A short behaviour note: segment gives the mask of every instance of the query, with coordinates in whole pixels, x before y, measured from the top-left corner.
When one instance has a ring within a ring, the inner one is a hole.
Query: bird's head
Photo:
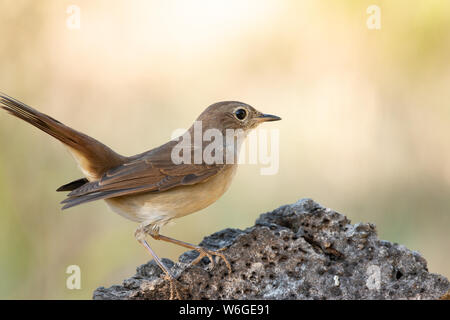
[[[236,130],[241,129],[246,133],[255,128],[260,124],[264,122],[281,120],[281,118],[274,115],[262,113],[251,106],[242,102],[232,101],[225,101],[216,103],[208,107],[197,119],[197,121],[202,121],[203,130],[215,128],[222,132],[227,129],[232,129]]]

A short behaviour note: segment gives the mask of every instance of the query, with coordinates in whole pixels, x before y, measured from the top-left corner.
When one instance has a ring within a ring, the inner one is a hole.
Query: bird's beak
[[[274,121],[276,121],[281,120],[281,118],[277,116],[269,114],[261,114],[255,118],[261,122]]]

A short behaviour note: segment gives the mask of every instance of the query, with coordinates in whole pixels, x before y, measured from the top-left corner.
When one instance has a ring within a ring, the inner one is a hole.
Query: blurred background
[[[260,175],[260,165],[242,165],[228,192],[215,204],[197,213],[180,219],[161,233],[196,244],[205,236],[224,228],[247,228],[262,213],[305,197],[309,197],[348,216],[352,223],[371,222],[377,225],[379,237],[418,251],[427,259],[429,270],[450,277],[450,63],[450,2],[435,0],[363,1],[298,0],[212,1],[117,1],[3,0],[0,5],[0,90],[105,143],[121,154],[132,155],[157,146],[169,140],[174,129],[187,128],[205,107],[220,100],[239,100],[250,104],[262,111],[279,115],[284,120],[264,126],[280,130],[280,168],[276,175]],[[0,112],[0,298],[91,299],[94,288],[115,284],[135,273],[135,268],[150,258],[134,237],[135,224],[111,212],[103,202],[91,203],[62,212],[59,203],[66,195],[54,192],[57,187],[82,176],[71,156],[59,142],[20,120]],[[81,290],[68,290],[66,269],[70,264],[81,267]],[[373,3],[381,7],[381,30],[367,28],[367,7]],[[154,249],[162,257],[176,259],[183,249],[169,244],[152,241]],[[69,5],[80,7],[80,29],[73,29],[73,13]]]

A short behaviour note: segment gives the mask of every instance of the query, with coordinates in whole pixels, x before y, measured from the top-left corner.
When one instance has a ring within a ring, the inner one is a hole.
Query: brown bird
[[[261,113],[245,103],[233,101],[218,102],[208,107],[197,119],[184,135],[149,151],[130,157],[120,155],[102,143],[82,133],[77,131],[13,98],[0,93],[0,106],[11,114],[29,123],[61,141],[69,150],[76,160],[85,177],[61,186],[57,191],[71,191],[62,203],[64,209],[92,201],[103,199],[112,210],[125,217],[140,224],[135,233],[135,237],[149,252],[164,272],[170,283],[171,299],[175,296],[180,297],[175,285],[175,279],[146,241],[146,235],[198,251],[200,255],[191,263],[196,264],[206,255],[214,266],[213,256],[221,257],[231,272],[231,266],[220,250],[213,251],[159,234],[160,228],[171,220],[196,212],[210,205],[223,195],[230,185],[237,168],[237,157],[243,138],[261,122],[281,120],[278,116]],[[219,141],[210,156],[214,161],[204,155],[208,147],[203,139],[196,141],[195,137],[204,137],[208,132],[217,139],[233,132],[233,138]],[[179,161],[180,153],[187,161]]]

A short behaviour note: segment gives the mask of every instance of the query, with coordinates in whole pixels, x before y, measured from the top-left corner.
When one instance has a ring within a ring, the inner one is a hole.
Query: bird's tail
[[[126,158],[116,153],[108,147],[96,140],[63,124],[49,116],[38,111],[15,99],[4,94],[0,93],[0,108],[4,109],[13,115],[29,123],[38,128],[62,142],[69,150],[73,154],[85,176],[90,180],[97,180],[107,170],[123,163]]]

